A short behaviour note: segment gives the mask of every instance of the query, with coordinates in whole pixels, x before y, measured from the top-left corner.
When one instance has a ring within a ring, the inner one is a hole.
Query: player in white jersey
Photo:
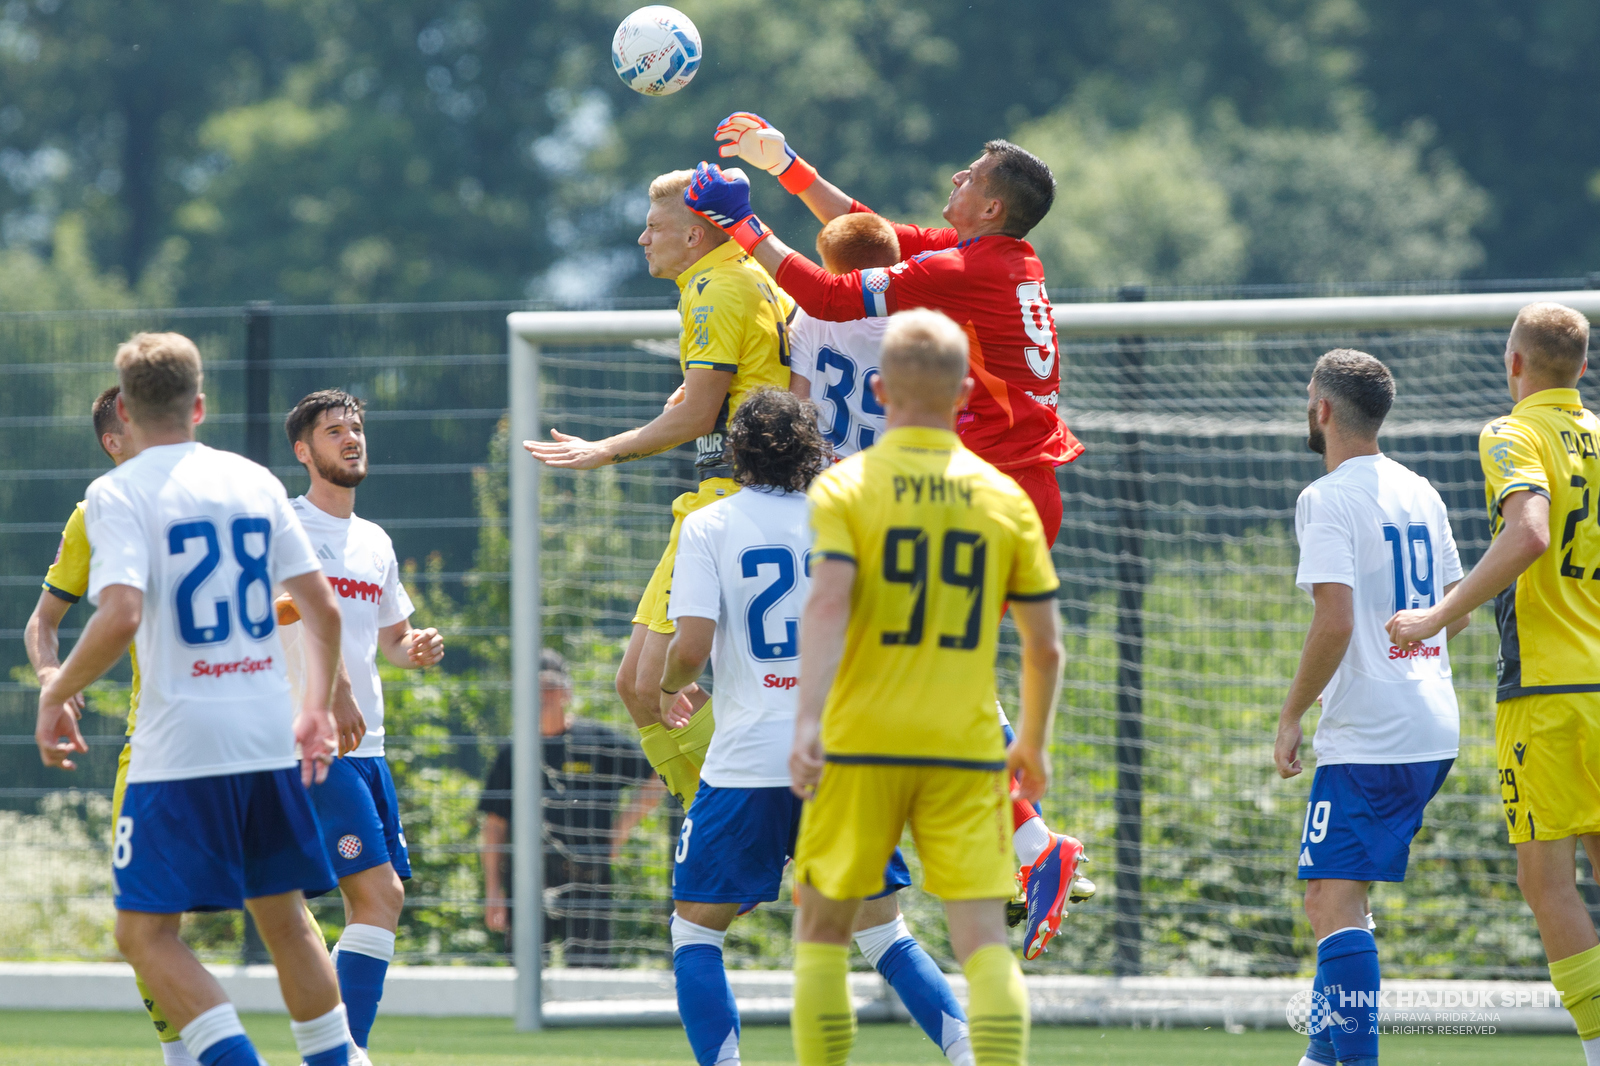
[[[1379,963],[1367,899],[1372,883],[1404,880],[1411,841],[1421,825],[1426,805],[1441,787],[1458,752],[1459,718],[1445,641],[1467,625],[1465,619],[1411,651],[1393,645],[1384,626],[1398,610],[1434,605],[1463,575],[1445,504],[1428,481],[1380,453],[1376,435],[1394,399],[1394,381],[1384,364],[1366,353],[1337,348],[1318,359],[1309,387],[1309,447],[1323,455],[1328,473],[1301,492],[1295,513],[1300,555],[1296,581],[1314,600],[1314,613],[1299,665],[1281,712],[1274,752],[1275,767],[1284,779],[1300,773],[1301,718],[1320,695],[1322,708],[1313,743],[1317,764],[1300,841],[1299,878],[1308,882],[1304,907],[1318,943],[1310,1044],[1301,1064],[1368,1066],[1377,1062]]]
[[[84,746],[67,704],[136,642],[142,677],[140,717],[112,857],[119,948],[153,991],[189,1051],[206,1066],[258,1066],[258,1057],[221,987],[178,936],[183,911],[249,908],[275,961],[299,1050],[307,1066],[346,1066],[349,1033],[333,966],[304,913],[303,893],[329,890],[334,882],[306,788],[326,774],[336,740],[329,704],[339,641],[339,610],[281,484],[264,467],[194,442],[194,426],[204,418],[201,358],[192,342],[178,334],[138,334],[118,349],[118,415],[139,454],[89,486],[85,518],[91,547],[89,599],[99,607],[67,661],[42,689],[37,737],[45,762],[58,765]],[[272,602],[275,582],[300,598],[307,626],[307,700],[297,716],[291,705]]]
[[[715,675],[718,720],[692,810],[685,819],[675,855],[672,932],[679,1013],[699,1066],[738,1063],[740,1023],[723,964],[722,946],[733,917],[778,896],[783,870],[794,848],[803,803],[788,787],[799,662],[798,619],[809,585],[811,535],[805,489],[830,459],[819,433],[814,405],[770,387],[750,394],[729,426],[727,453],[742,491],[686,517],[680,536],[668,614],[678,626],[667,653],[660,705],[666,719],[683,718],[678,692],[697,679],[709,658]],[[864,906],[856,943],[896,990],[924,1031],[958,1065],[973,1062],[964,1013],[940,970],[909,934],[893,895],[911,880],[898,849],[886,870],[884,891]]]
[[[342,618],[342,667],[336,680],[333,710],[340,737],[340,755],[323,783],[311,790],[328,857],[333,866],[345,904],[346,922],[336,949],[336,966],[354,1043],[364,1057],[395,946],[396,932],[411,868],[394,785],[385,756],[384,702],[375,654],[402,668],[425,668],[441,661],[444,645],[436,629],[411,629],[412,604],[404,587],[391,539],[378,525],[353,514],[355,490],[368,473],[363,402],[343,390],[327,389],[308,394],[288,414],[284,428],[297,457],[311,478],[308,492],[291,504],[317,554],[331,589],[336,593]],[[288,623],[284,638],[294,681],[298,663],[296,640],[302,627]],[[280,618],[287,621],[294,611],[292,603],[280,604]]]

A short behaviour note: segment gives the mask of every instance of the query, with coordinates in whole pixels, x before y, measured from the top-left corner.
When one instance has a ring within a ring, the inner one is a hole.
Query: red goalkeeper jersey
[[[839,321],[888,316],[900,310],[923,307],[939,310],[963,327],[969,336],[971,372],[976,384],[971,400],[958,419],[958,434],[966,446],[995,467],[1010,471],[1042,463],[1061,464],[1075,459],[1084,448],[1057,415],[1060,374],[1057,337],[1041,263],[1026,240],[992,234],[961,243],[953,229],[931,229],[895,223],[903,261],[893,266],[832,275],[795,253],[784,259],[774,280],[809,314],[824,321]]]

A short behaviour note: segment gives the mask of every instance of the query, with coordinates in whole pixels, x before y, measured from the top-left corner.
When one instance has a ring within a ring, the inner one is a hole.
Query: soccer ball
[[[634,91],[650,96],[662,96],[674,93],[688,84],[697,72],[702,56],[701,37],[690,19],[673,7],[654,5],[638,9],[626,17],[617,28],[610,53],[619,78]]]

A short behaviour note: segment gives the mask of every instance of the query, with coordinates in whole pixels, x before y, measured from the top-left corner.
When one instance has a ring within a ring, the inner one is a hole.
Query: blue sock
[[[741,1029],[738,1011],[724,965],[722,942],[727,934],[690,923],[674,914],[670,925],[675,948],[673,959],[678,1007],[687,1038],[699,1066],[715,1066],[719,1061],[736,1056]]]
[[[892,921],[857,931],[854,939],[863,954],[889,983],[923,1031],[941,1050],[947,1052],[954,1043],[969,1039],[966,1015],[951,991],[947,978],[910,933],[902,916],[897,915]]]
[[[1341,1066],[1376,1066],[1378,1059],[1378,995],[1381,980],[1375,938],[1366,928],[1345,928],[1324,939],[1318,946],[1318,967],[1322,976],[1323,994],[1327,997],[1334,1021],[1325,1032],[1331,1041]]]
[[[1337,1066],[1337,1058],[1327,1029],[1323,1028],[1310,1035],[1305,1057],[1324,1066]],[[1314,975],[1312,988],[1316,992],[1325,994],[1322,969],[1319,965]]]
[[[197,1056],[205,1066],[259,1066],[261,1061],[249,1038],[242,1034],[225,1038],[212,1044]]]
[[[358,1047],[366,1048],[378,1008],[389,962],[341,947],[336,957],[336,968],[341,997],[347,1008],[349,1025],[352,1038]]]

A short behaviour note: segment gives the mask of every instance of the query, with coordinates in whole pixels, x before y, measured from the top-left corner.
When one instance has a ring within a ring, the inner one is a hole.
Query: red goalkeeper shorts
[[[1042,463],[1007,472],[1031,498],[1041,521],[1042,529],[1048,545],[1053,547],[1059,533],[1063,517],[1063,503],[1055,472],[1055,466],[1050,463]]]

